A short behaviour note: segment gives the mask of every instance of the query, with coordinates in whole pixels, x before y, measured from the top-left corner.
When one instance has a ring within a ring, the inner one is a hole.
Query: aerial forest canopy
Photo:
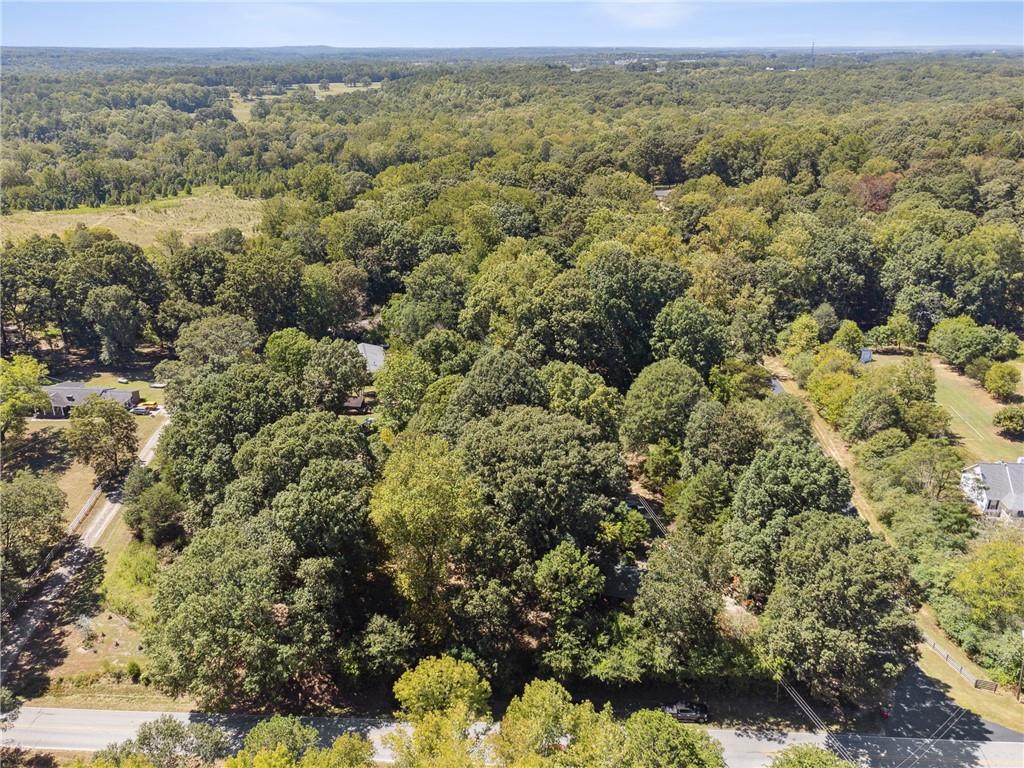
[[[1006,55],[819,54],[814,66],[797,54],[652,55],[618,64],[606,53],[551,53],[528,59],[298,55],[251,61],[214,51],[204,66],[167,54],[4,51],[3,213],[141,204],[213,185],[264,200],[257,232],[168,233],[146,249],[97,227],[4,244],[4,346],[36,353],[69,348],[113,366],[143,347],[156,352],[172,416],[161,441],[159,472],[129,510],[139,538],[166,543],[146,631],[147,676],[163,689],[220,710],[283,700],[326,707],[347,690],[394,680],[425,657],[444,653],[470,664],[499,691],[517,691],[533,676],[611,686],[658,680],[799,681],[820,699],[841,704],[879,702],[915,656],[918,586],[957,596],[954,577],[923,576],[917,554],[890,545],[850,514],[851,476],[816,444],[803,402],[773,391],[764,358],[780,354],[823,409],[839,380],[851,393],[864,333],[890,347],[932,343],[963,360],[1011,358],[1024,328],[1024,110],[1020,58]],[[826,415],[853,442],[885,437],[879,467],[901,450],[947,437],[925,373],[910,367]],[[995,648],[1024,622],[1011,594],[976,596]],[[383,367],[371,372],[376,408],[368,424],[351,418],[348,401],[371,383],[357,341],[386,345]],[[1017,540],[976,547],[959,498],[941,498],[961,525],[955,557],[1020,552]],[[666,535],[626,501],[633,480],[665,502]],[[1016,657],[992,651],[990,669],[1009,670]],[[980,619],[958,596],[959,621]]]

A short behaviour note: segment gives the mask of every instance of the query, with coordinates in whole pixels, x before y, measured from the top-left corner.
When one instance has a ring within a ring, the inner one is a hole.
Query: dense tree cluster
[[[960,489],[960,471],[968,461],[949,436],[949,414],[935,402],[936,376],[930,360],[921,355],[903,357],[901,362],[881,366],[861,364],[856,354],[864,340],[858,328],[840,322],[830,339],[809,313],[796,318],[780,337],[792,369],[818,411],[851,442],[871,502],[905,559],[910,575],[934,609],[942,628],[997,679],[1009,682],[1019,665],[1021,650],[1015,642],[1024,623],[1020,602],[1013,610],[992,613],[973,609],[964,589],[966,576],[988,552],[1000,549],[1014,552],[1013,535],[989,533],[977,522]],[[932,330],[928,341],[945,360],[969,369],[978,363],[977,349],[1004,349],[1003,357],[1012,353],[1019,337],[963,317],[941,320]],[[1021,569],[1010,565],[1002,570],[996,592],[1013,593],[1012,581]],[[1013,405],[997,416],[997,425],[1013,434]],[[990,371],[997,365],[984,358]],[[990,536],[1003,543],[987,543]],[[877,328],[867,335],[878,337]]]
[[[145,251],[98,228],[5,245],[3,330],[8,346],[72,348],[116,364],[145,342],[169,353],[157,368],[174,416],[162,439],[159,478],[134,470],[128,520],[140,538],[169,548],[157,582],[147,649],[154,682],[215,709],[280,701],[327,706],[344,689],[393,680],[424,657],[452,656],[445,678],[481,674],[509,694],[537,673],[565,682],[786,677],[837,703],[875,701],[913,657],[911,575],[920,581],[923,548],[901,544],[905,559],[848,519],[850,477],[815,445],[801,401],[773,391],[763,357],[779,350],[826,419],[872,455],[883,495],[901,493],[925,506],[937,532],[961,525],[949,493],[950,461],[930,368],[915,360],[887,371],[863,371],[857,362],[864,341],[904,348],[926,339],[955,365],[1011,357],[1024,314],[1019,62],[1007,57],[826,57],[820,70],[768,71],[759,56],[670,58],[662,72],[613,65],[595,55],[580,72],[555,62],[453,62],[423,66],[353,59],[344,74],[326,59],[198,68],[167,60],[132,69],[115,57],[93,72],[17,70],[5,89],[4,210],[131,202],[210,182],[266,199],[256,236],[225,229],[187,242],[171,233]],[[557,723],[508,730],[507,764],[544,764],[556,740],[573,731],[617,734],[621,765],[646,765],[707,747],[644,714],[614,726],[608,713],[563,704],[559,682],[523,694],[551,701]],[[479,698],[423,715],[414,733],[395,748],[402,765],[435,764],[467,744],[466,718],[479,714]],[[372,376],[376,412],[362,424],[345,412],[347,399],[371,383],[356,340],[386,344],[385,365]],[[664,497],[671,527],[665,537],[625,501],[633,481]],[[283,86],[359,75],[386,87],[325,98]],[[269,93],[243,124],[229,112],[229,90]],[[34,397],[28,370],[12,383],[11,431]],[[725,598],[757,616],[757,630],[741,632]],[[983,374],[994,391],[1007,391],[1009,377],[995,362]],[[125,471],[124,455],[96,446],[105,471]],[[847,650],[840,666],[822,649],[833,640]],[[1008,627],[1005,611],[982,609],[986,621]],[[619,592],[623,574],[636,576],[636,595]],[[653,184],[674,185],[664,200],[655,199]],[[933,583],[956,590],[951,574]]]

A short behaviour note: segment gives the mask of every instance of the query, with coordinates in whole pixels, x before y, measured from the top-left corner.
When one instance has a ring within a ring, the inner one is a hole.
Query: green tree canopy
[[[47,377],[47,367],[28,355],[13,355],[10,360],[0,358],[0,435],[6,440],[22,437],[26,427],[26,417],[37,410],[45,410],[49,408],[49,400],[42,388],[42,383]]]
[[[780,551],[777,582],[768,601],[757,641],[760,655],[781,670],[783,676],[806,684],[813,695],[832,701],[876,702],[897,681],[914,658],[918,636],[910,601],[911,585],[906,560],[889,545],[871,535],[862,521],[814,511],[797,518]]]
[[[674,358],[668,358],[650,365],[642,371],[629,389],[626,397],[624,414],[621,424],[622,440],[627,449],[634,451],[644,451],[648,445],[654,444],[664,439],[677,446],[682,445],[686,436],[686,425],[691,414],[698,402],[706,397],[707,393],[699,373],[692,368]]]
[[[66,432],[66,440],[74,455],[93,469],[99,482],[106,482],[128,470],[138,450],[137,421],[121,404],[91,395],[85,402],[73,408]]]
[[[779,550],[787,535],[788,519],[807,511],[815,510],[835,514],[844,510],[851,496],[851,485],[847,472],[831,459],[825,456],[815,444],[801,441],[789,441],[758,452],[737,483],[732,504],[733,517],[724,527],[724,538],[731,552],[734,566],[746,592],[752,596],[766,597],[772,589]]]
[[[727,331],[725,319],[720,313],[709,309],[694,299],[685,297],[677,299],[665,306],[655,320],[651,345],[654,356],[658,359],[673,357],[696,370],[706,379],[712,367],[725,360],[727,345]]]

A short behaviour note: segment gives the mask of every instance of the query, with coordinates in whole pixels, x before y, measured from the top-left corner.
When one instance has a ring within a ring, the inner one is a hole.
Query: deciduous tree
[[[99,482],[105,482],[128,470],[138,450],[137,424],[135,419],[120,403],[92,396],[83,403],[73,408],[66,432],[68,444],[75,456],[93,469]]]

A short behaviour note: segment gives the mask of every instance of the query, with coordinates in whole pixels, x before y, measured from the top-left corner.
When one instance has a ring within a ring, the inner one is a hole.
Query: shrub
[[[429,714],[448,711],[457,706],[464,706],[469,713],[475,716],[482,716],[488,712],[487,702],[491,692],[489,682],[481,679],[477,671],[471,664],[446,656],[424,659],[415,668],[404,673],[394,685],[394,694],[401,708],[402,715],[412,720],[418,720]]]
[[[985,374],[984,381],[984,388],[996,398],[1005,401],[1015,396],[1017,387],[1021,378],[1020,372],[1014,364],[1007,362],[1000,362],[992,365]]]
[[[103,586],[106,606],[112,611],[128,618],[133,621],[143,619],[148,610],[157,568],[157,558],[153,547],[132,541],[113,562],[104,579]]]
[[[1024,436],[1024,406],[1006,406],[997,411],[993,418],[993,425],[1001,431],[1011,436],[1018,437]]]
[[[968,377],[980,383],[984,383],[987,374],[990,368],[994,365],[994,361],[990,357],[981,356],[969,362],[964,369],[964,374]]]
[[[126,507],[124,515],[125,522],[137,538],[148,544],[159,545],[175,540],[182,534],[181,522],[184,514],[185,504],[177,492],[166,483],[159,482],[142,491],[138,497]]]

